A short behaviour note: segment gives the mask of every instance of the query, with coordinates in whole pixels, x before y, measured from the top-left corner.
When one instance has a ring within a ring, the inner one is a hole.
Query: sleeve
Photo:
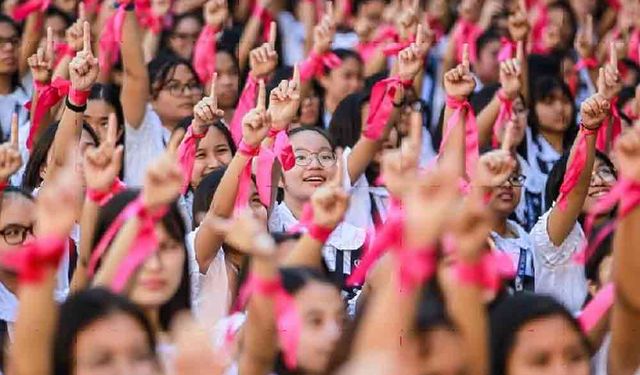
[[[551,209],[544,214],[533,228],[530,234],[533,244],[535,253],[542,266],[553,269],[553,268],[564,265],[571,261],[573,254],[579,249],[585,238],[584,233],[577,222],[571,232],[560,246],[555,246],[550,239],[547,228],[548,226],[548,219]]]

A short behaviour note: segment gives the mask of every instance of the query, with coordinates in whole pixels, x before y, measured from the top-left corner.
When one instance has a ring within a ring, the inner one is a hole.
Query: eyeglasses
[[[0,231],[0,235],[2,235],[6,243],[13,246],[20,245],[24,243],[28,235],[33,235],[33,226],[24,226],[17,224],[11,224],[6,227]]]
[[[324,168],[328,168],[336,164],[336,156],[334,152],[330,151],[323,151],[316,153],[312,153],[308,151],[303,150],[299,150],[295,152],[295,161],[296,165],[304,167],[309,166],[312,162],[314,158],[318,161],[319,165]]]
[[[526,180],[526,176],[521,174],[511,174],[507,180],[507,182],[513,187],[522,187],[523,185]]]
[[[184,94],[186,89],[188,95],[197,96],[201,96],[203,92],[202,86],[198,83],[193,82],[183,85],[176,83],[170,83],[162,89],[168,90],[171,95],[175,97],[181,96]]]
[[[592,171],[590,186],[599,186],[601,181],[615,181],[616,177],[615,173],[610,168],[606,167],[602,167]]]
[[[200,34],[186,33],[180,33],[176,32],[171,34],[171,37],[177,39],[185,41],[191,41],[195,42]]]
[[[13,47],[17,47],[20,42],[20,38],[16,36],[12,36],[14,37],[0,37],[0,47],[2,47],[8,44]]]

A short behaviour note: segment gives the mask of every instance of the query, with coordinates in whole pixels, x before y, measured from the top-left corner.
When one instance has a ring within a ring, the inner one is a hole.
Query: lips
[[[599,187],[594,189],[588,193],[588,196],[591,197],[597,198],[606,195],[610,190],[610,188],[608,187]]]
[[[310,184],[314,186],[319,186],[323,184],[326,180],[326,178],[322,176],[316,176],[318,175],[314,176],[309,176],[305,178],[303,178],[303,182]]]
[[[149,279],[145,279],[141,280],[140,284],[146,289],[152,291],[156,291],[160,290],[164,288],[166,284],[166,280],[159,278],[147,278]]]

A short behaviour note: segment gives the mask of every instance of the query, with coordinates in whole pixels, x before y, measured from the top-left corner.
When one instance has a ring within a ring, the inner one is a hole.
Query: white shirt
[[[281,39],[284,56],[283,57],[284,65],[291,66],[298,62],[300,62],[305,58],[304,54],[305,34],[304,25],[295,18],[290,12],[283,11],[278,14],[277,18],[279,27],[281,32],[279,36]]]
[[[525,135],[527,144],[527,159],[530,166],[544,175],[547,176],[555,163],[563,156],[555,150],[546,140],[543,136],[539,134],[534,139],[531,130],[528,126],[525,131]]]
[[[124,182],[129,186],[141,186],[143,182],[144,176],[148,165],[163,152],[170,138],[171,132],[163,126],[159,117],[150,104],[147,104],[147,108],[140,127],[136,129],[127,123],[125,126],[125,171]]]
[[[539,172],[539,170],[532,168],[527,161],[518,154],[517,159],[520,166],[521,172],[526,178],[524,183],[520,200],[514,212],[516,220],[526,231],[531,230],[545,210],[545,188],[547,176]]]
[[[560,246],[556,246],[552,243],[548,233],[548,220],[551,210],[548,210],[540,219],[530,233],[534,248],[536,269],[535,280],[536,284],[535,288],[537,293],[549,294],[561,302],[573,313],[579,312],[584,304],[587,293],[587,281],[584,274],[584,266],[575,262],[572,258],[575,253],[580,251],[585,240],[585,236],[578,222]]]
[[[12,115],[16,109],[18,112],[19,128],[27,125],[29,118],[29,112],[24,106],[27,102],[31,100],[33,92],[33,80],[31,74],[26,74],[21,81],[21,86],[18,86],[12,93],[5,95],[0,95],[0,129],[1,127],[3,141],[8,140],[10,136]],[[43,124],[44,127],[50,124]]]
[[[491,237],[495,243],[497,249],[509,256],[516,271],[516,279],[514,282],[514,287],[516,291],[521,291],[526,290],[533,291],[532,286],[535,275],[535,261],[533,251],[533,246],[529,234],[517,223],[507,219],[507,229],[515,236],[511,237],[503,237],[499,234],[495,232],[491,231]],[[519,265],[524,265],[523,269],[519,271]]]

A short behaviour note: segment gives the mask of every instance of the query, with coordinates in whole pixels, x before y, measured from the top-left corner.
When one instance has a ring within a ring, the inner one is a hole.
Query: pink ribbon
[[[35,12],[44,12],[50,7],[51,0],[30,0],[22,4],[16,6],[13,11],[13,18],[17,21],[22,21],[25,19],[31,14]]]
[[[26,243],[17,249],[8,250],[0,255],[0,262],[3,266],[11,269],[17,272],[21,283],[39,283],[43,278],[47,269],[57,268],[64,254],[66,247],[66,240],[56,236],[47,236]]]
[[[371,41],[363,42],[359,42],[356,46],[356,50],[361,57],[365,62],[373,58],[378,49],[382,46],[390,41],[394,42],[398,41],[399,36],[397,31],[394,26],[390,25],[381,27],[375,36]]]
[[[493,251],[484,254],[476,264],[470,264],[460,261],[456,263],[455,269],[458,280],[465,283],[482,287],[487,290],[497,292],[500,288],[503,280],[512,279],[515,274],[515,270],[512,261],[508,255],[499,251]]]
[[[253,12],[254,17],[259,18],[261,22],[263,31],[262,38],[264,42],[268,42],[270,35],[271,24],[274,20],[272,13],[267,9],[256,3]]]
[[[320,226],[315,224],[313,220],[314,216],[313,208],[310,203],[306,203],[303,207],[303,212],[302,210],[301,216],[297,224],[290,228],[289,231],[293,233],[303,231],[301,230],[306,229],[308,235],[318,241],[324,243],[327,241],[334,229]]]
[[[136,10],[135,8],[136,15],[141,26],[143,28],[151,30],[155,34],[159,34],[167,22],[163,16],[158,16],[152,11],[151,1],[147,0],[136,0]]]
[[[324,67],[331,69],[337,68],[341,65],[342,61],[335,53],[327,52],[321,55],[312,50],[307,59],[304,60],[300,65],[300,78],[302,82],[306,82],[314,77],[318,77],[324,75]]]
[[[494,148],[497,148],[499,144],[499,139],[498,141],[499,134],[504,128],[506,123],[511,119],[513,112],[513,101],[505,96],[504,92],[501,89],[497,94],[500,101],[500,106],[499,113],[493,128],[493,133],[492,144]]]
[[[431,246],[423,249],[406,249],[398,247],[392,249],[396,255],[399,266],[398,275],[400,287],[402,291],[412,291],[423,284],[434,275],[437,268],[437,261],[436,257],[437,253],[435,247]]]
[[[620,0],[606,0],[606,2],[609,6],[610,7],[617,12],[620,11],[622,6]]]
[[[122,1],[114,13],[109,17],[106,22],[101,36],[99,40],[99,63],[101,71],[105,72],[109,72],[118,59],[119,55],[120,46],[122,39],[122,29],[126,13],[125,8],[129,2],[127,1]]]
[[[383,54],[388,57],[392,56],[396,56],[399,52],[408,47],[414,42],[415,42],[415,37],[412,37],[405,41],[400,41],[389,44],[383,48]]]
[[[238,297],[239,305],[244,306],[252,293],[265,296],[269,296],[273,298],[275,303],[276,317],[276,323],[278,331],[278,338],[282,349],[285,365],[290,369],[296,368],[297,364],[297,350],[301,329],[301,321],[296,307],[295,300],[283,287],[280,277],[272,280],[265,280],[251,273],[242,287]]]
[[[468,177],[472,178],[475,172],[475,166],[479,157],[478,130],[475,115],[472,108],[467,100],[462,100],[448,96],[446,100],[446,105],[455,111],[447,123],[444,131],[439,153],[441,155],[452,131],[459,122],[462,115],[462,111],[466,111],[465,124],[465,169]]]
[[[640,29],[636,28],[632,32],[629,38],[628,47],[629,45],[627,57],[630,59],[640,65]],[[622,71],[620,71],[621,77],[625,77]],[[625,68],[626,70],[626,65],[623,65]]]
[[[55,52],[54,67],[57,67],[60,63],[63,58],[67,56],[71,57],[75,57],[76,52],[73,48],[66,43],[59,42],[61,43],[55,43],[54,50]]]
[[[533,24],[532,31],[533,51],[537,53],[544,53],[548,52],[546,47],[544,43],[544,34],[549,22],[548,15],[548,10],[547,5],[542,2],[538,2],[535,6],[538,12],[538,16]]]
[[[216,36],[219,30],[207,24],[202,30],[195,45],[194,50],[193,62],[194,68],[202,84],[206,84],[214,74],[216,61]]]
[[[586,129],[581,125],[581,130],[578,135],[575,153],[573,157],[568,164],[566,170],[563,182],[560,188],[558,200],[558,205],[560,209],[564,211],[567,207],[568,199],[569,194],[577,184],[580,175],[585,167],[587,156],[587,144],[586,135],[595,134],[595,131]]]
[[[251,73],[247,76],[247,81],[240,97],[229,128],[233,139],[236,145],[238,145],[242,139],[242,118],[255,106],[257,95],[258,83]]]
[[[35,138],[41,125],[42,120],[51,108],[60,102],[65,97],[68,95],[70,88],[70,82],[59,77],[49,84],[46,84],[35,82],[35,87],[38,93],[28,137],[26,144],[28,149],[31,150],[35,141]],[[31,111],[32,102],[29,102],[24,106]]]
[[[253,148],[241,141],[238,147],[238,152],[248,157],[249,159],[246,165],[241,172],[238,184],[238,187],[235,204],[235,208],[236,212],[239,212],[247,207],[249,202],[250,194],[251,175],[253,158],[258,155],[260,148],[259,146]]]
[[[459,19],[454,28],[452,39],[455,43],[457,63],[462,61],[463,47],[464,44],[468,44],[469,48],[469,56],[470,62],[474,63],[477,57],[476,44],[477,39],[483,31],[481,27],[476,24],[464,19]]]
[[[606,314],[614,303],[615,293],[614,283],[608,283],[607,285],[603,286],[583,310],[579,316],[578,321],[584,333],[589,333],[597,325]]]
[[[126,189],[126,185],[117,177],[113,182],[108,191],[102,192],[91,189],[87,189],[86,193],[87,197],[90,201],[95,202],[101,207],[105,205],[116,195],[122,191]]]
[[[592,57],[589,58],[581,59],[580,58],[574,67],[574,71],[578,72],[579,71],[586,68],[587,69],[593,69],[598,67],[598,62],[596,58]]]
[[[201,134],[195,134],[192,125],[190,125],[183,139],[178,148],[178,160],[184,174],[184,180],[181,192],[183,194],[187,191],[193,171],[198,140],[203,138],[206,136],[206,132]]]
[[[362,133],[365,138],[375,141],[379,140],[382,136],[389,119],[393,110],[393,99],[401,84],[406,87],[410,87],[413,81],[402,81],[397,77],[391,77],[376,83],[372,89],[370,99],[370,107],[366,125]]]
[[[517,49],[517,43],[510,39],[505,37],[501,37],[500,42],[501,40],[501,47],[498,54],[498,61],[502,62],[507,60],[513,58]]]
[[[166,213],[168,209],[166,207],[155,212],[151,213],[143,206],[141,196],[126,206],[109,227],[92,253],[87,270],[89,276],[93,276],[95,272],[98,262],[102,257],[108,247],[126,221],[136,216],[141,220],[140,227],[136,239],[132,242],[131,247],[126,258],[119,266],[115,277],[111,286],[114,291],[119,292],[123,289],[130,276],[153,252],[157,250],[158,242],[155,232],[155,223],[159,221]]]
[[[606,118],[602,126],[598,129],[596,141],[596,148],[603,153],[607,153],[607,144],[613,144],[622,131],[622,124],[620,114],[617,106],[618,96],[610,100],[611,112],[611,116]],[[611,139],[608,143],[608,131],[609,127],[611,130]]]

